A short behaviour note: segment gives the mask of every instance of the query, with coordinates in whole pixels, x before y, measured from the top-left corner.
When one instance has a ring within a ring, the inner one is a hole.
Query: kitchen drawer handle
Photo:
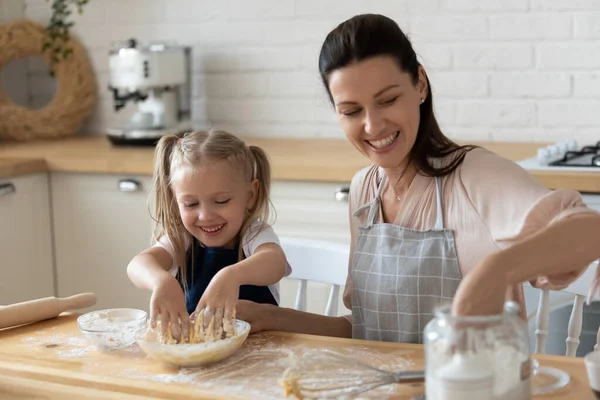
[[[9,195],[9,194],[16,193],[16,188],[14,184],[9,182],[7,183],[0,183],[0,196]]]
[[[335,197],[336,201],[341,202],[346,202],[348,201],[349,193],[349,187],[341,187],[335,190]]]
[[[123,179],[118,181],[118,190],[121,192],[135,192],[141,190],[141,184],[138,180],[134,179]]]

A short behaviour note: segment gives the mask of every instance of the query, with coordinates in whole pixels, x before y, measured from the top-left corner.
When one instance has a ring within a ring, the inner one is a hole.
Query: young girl
[[[237,300],[243,299],[278,305],[279,297],[278,282],[291,271],[275,233],[267,223],[269,215],[270,165],[265,152],[259,147],[249,146],[232,134],[220,131],[186,133],[182,138],[172,135],[162,137],[156,148],[152,197],[155,203],[155,245],[134,257],[127,268],[128,276],[137,287],[153,291],[150,306],[150,319],[153,326],[160,315],[162,333],[166,335],[169,324],[174,338],[188,341],[190,313],[194,319],[202,311],[205,329],[213,317],[215,332],[234,317]]]

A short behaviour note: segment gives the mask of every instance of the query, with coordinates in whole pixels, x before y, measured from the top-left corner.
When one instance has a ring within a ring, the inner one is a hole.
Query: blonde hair
[[[236,170],[244,174],[248,183],[258,179],[258,188],[256,201],[253,207],[248,211],[238,235],[239,240],[248,229],[254,220],[261,221],[261,231],[269,221],[271,205],[270,201],[271,169],[269,160],[265,151],[257,146],[249,146],[233,134],[220,130],[188,132],[181,137],[174,135],[165,135],[158,141],[155,153],[153,183],[151,198],[155,201],[153,218],[154,222],[153,235],[155,241],[166,234],[173,249],[173,258],[180,272],[181,279],[185,288],[187,283],[186,272],[186,243],[194,244],[194,239],[184,227],[177,202],[171,186],[173,173],[182,166],[198,167],[205,163],[226,160],[232,163]],[[241,259],[244,244],[239,244],[239,258]]]

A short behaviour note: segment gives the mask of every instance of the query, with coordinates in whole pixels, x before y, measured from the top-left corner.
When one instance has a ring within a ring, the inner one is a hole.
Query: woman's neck
[[[397,167],[384,169],[388,182],[388,187],[396,197],[400,198],[407,192],[418,170],[414,163],[411,163],[403,165]]]

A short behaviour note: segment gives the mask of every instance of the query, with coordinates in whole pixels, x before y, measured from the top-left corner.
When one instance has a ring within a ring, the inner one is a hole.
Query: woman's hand
[[[234,272],[228,266],[218,272],[212,279],[202,296],[192,316],[194,320],[201,311],[203,314],[203,325],[204,329],[208,328],[210,322],[214,319],[213,324],[215,332],[222,332],[223,321],[232,321],[235,317],[235,310],[239,295],[239,291],[240,285],[237,280]]]
[[[186,342],[189,341],[189,316],[186,309],[185,298],[183,291],[178,281],[172,275],[165,275],[158,283],[153,291],[150,303],[150,308],[151,314],[150,318],[152,327],[156,328],[156,321],[160,316],[161,324],[161,333],[166,336],[169,324],[173,338],[179,341],[181,332],[183,332],[183,337]]]
[[[267,308],[272,305],[258,303],[246,300],[239,300],[237,304],[237,313],[236,318],[247,322],[251,325],[251,333],[259,332],[265,330],[266,330],[265,323],[265,318],[267,315]]]
[[[483,262],[467,274],[460,283],[454,298],[452,305],[452,314],[466,316],[492,315],[501,314],[503,311],[508,286],[505,275],[502,273],[505,269],[496,256],[491,256],[486,258]]]

